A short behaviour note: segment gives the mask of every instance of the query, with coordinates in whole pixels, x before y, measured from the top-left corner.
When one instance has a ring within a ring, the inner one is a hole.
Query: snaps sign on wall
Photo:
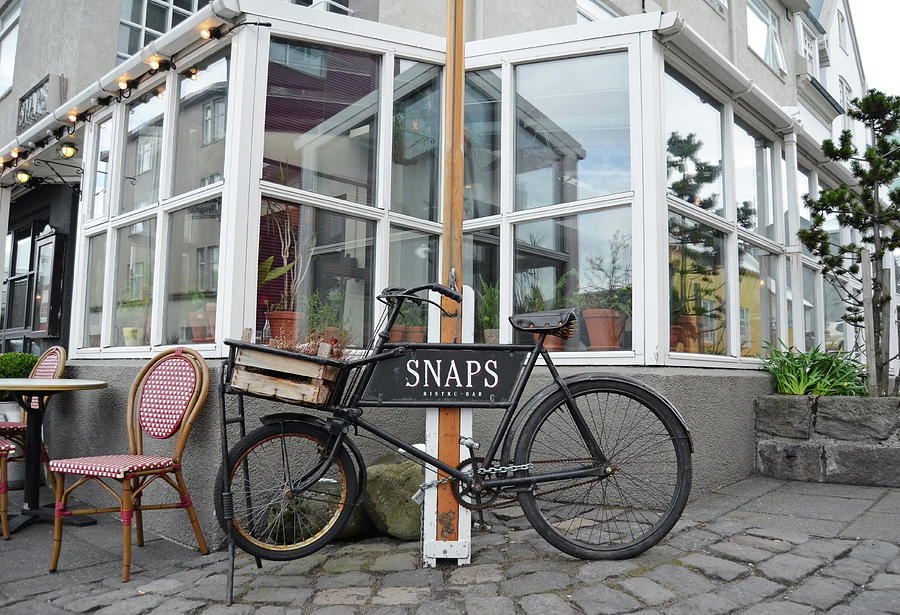
[[[379,362],[363,396],[363,401],[387,405],[391,402],[431,402],[435,406],[446,406],[453,407],[461,402],[482,403],[487,406],[508,400],[527,351],[490,350],[480,349],[414,348],[399,358]]]

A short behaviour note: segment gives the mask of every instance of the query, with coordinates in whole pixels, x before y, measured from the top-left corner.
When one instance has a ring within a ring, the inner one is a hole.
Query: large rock
[[[367,468],[368,478],[363,508],[377,530],[403,540],[418,540],[421,535],[421,507],[411,499],[424,481],[424,468],[419,464],[398,455],[392,455],[381,459]]]
[[[824,481],[825,475],[822,450],[820,445],[807,442],[789,442],[777,440],[760,440],[757,445],[757,465],[759,473],[765,476],[794,480],[820,482]]]
[[[825,444],[826,482],[877,486],[900,487],[900,448],[855,444],[837,444],[831,445]]]
[[[756,401],[756,431],[783,437],[806,439],[810,437],[812,425],[812,411],[813,403],[811,398],[804,395],[767,395],[758,397]]]
[[[861,397],[836,396],[818,398],[815,428],[816,433],[840,440],[884,440],[888,438],[900,422],[900,411],[898,411],[898,397]]]
[[[272,535],[306,539],[311,537],[327,524],[334,512],[333,499],[326,496],[340,497],[341,486],[336,482],[322,479],[311,491],[311,497],[299,497],[282,509],[278,503],[270,507],[267,523],[273,528]],[[354,507],[347,523],[338,535],[337,539],[348,539],[372,533],[372,524],[360,507]]]

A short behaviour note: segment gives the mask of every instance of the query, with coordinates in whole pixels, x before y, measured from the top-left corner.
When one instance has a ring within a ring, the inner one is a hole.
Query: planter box
[[[762,396],[756,399],[756,431],[772,435],[790,438],[809,438],[812,432],[813,398],[803,395],[786,395],[782,394]]]
[[[235,356],[235,365],[230,384],[234,390],[287,403],[311,406],[320,406],[326,402],[339,372],[339,368],[333,365],[328,365],[321,358],[278,350],[260,345],[252,348],[243,347],[238,349]]]
[[[900,417],[898,406],[900,399],[891,397],[878,398],[864,397],[822,397],[817,400],[816,425],[815,430],[818,434],[840,440],[858,441],[863,440],[884,441],[897,430]]]

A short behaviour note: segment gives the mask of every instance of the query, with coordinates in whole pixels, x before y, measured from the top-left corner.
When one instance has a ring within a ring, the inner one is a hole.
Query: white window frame
[[[820,36],[806,23],[801,19],[797,19],[797,50],[799,54],[805,58],[807,73],[818,80],[820,75],[820,69],[819,46]]]
[[[840,103],[844,110],[844,114],[841,116],[842,126],[842,130],[852,130],[853,124],[853,120],[847,114],[853,98],[853,92],[851,87],[847,81],[840,75],[838,79],[839,85],[839,95]]]
[[[847,39],[848,35],[847,21],[842,11],[838,8],[837,12],[838,32],[838,39],[840,48],[846,53],[848,53]]]
[[[18,35],[19,18],[21,11],[20,0],[14,0],[7,8],[0,19],[0,46],[8,39],[12,40],[14,38],[17,43]],[[12,48],[12,57],[8,58],[5,56],[0,57],[0,65],[6,64],[9,60],[10,76],[10,82],[7,84],[0,83],[0,97],[5,96],[12,88],[16,57],[16,44]]]
[[[176,15],[186,18],[198,10],[198,3],[201,7],[205,2],[198,0],[191,0],[192,4],[191,10],[187,11],[175,5],[173,0],[142,0],[142,8],[140,21],[132,21],[123,17],[120,20],[120,24],[136,29],[140,31],[139,40],[139,49],[148,44],[146,37],[148,33],[155,38],[160,36],[172,28],[173,18]],[[165,8],[166,8],[166,18],[165,29],[161,31],[150,28],[146,25],[148,1]],[[130,55],[127,49],[118,48],[118,41],[117,43],[117,62],[127,59]]]
[[[786,75],[786,65],[779,32],[779,20],[776,14],[761,0],[747,0],[747,6],[748,12],[752,12],[766,24],[767,30],[765,45],[765,52],[761,59],[774,71],[780,75]],[[748,40],[748,45],[753,52],[758,53],[753,49]]]
[[[583,21],[590,22],[599,21],[619,17],[620,14],[601,0],[577,0],[576,10],[578,18]]]

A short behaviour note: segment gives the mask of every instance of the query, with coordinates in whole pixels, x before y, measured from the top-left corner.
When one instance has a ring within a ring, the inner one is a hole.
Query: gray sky
[[[900,0],[849,0],[850,8],[868,88],[875,88],[891,95],[900,96],[900,67],[898,67],[898,53],[900,47],[897,43],[897,27],[900,22]]]

